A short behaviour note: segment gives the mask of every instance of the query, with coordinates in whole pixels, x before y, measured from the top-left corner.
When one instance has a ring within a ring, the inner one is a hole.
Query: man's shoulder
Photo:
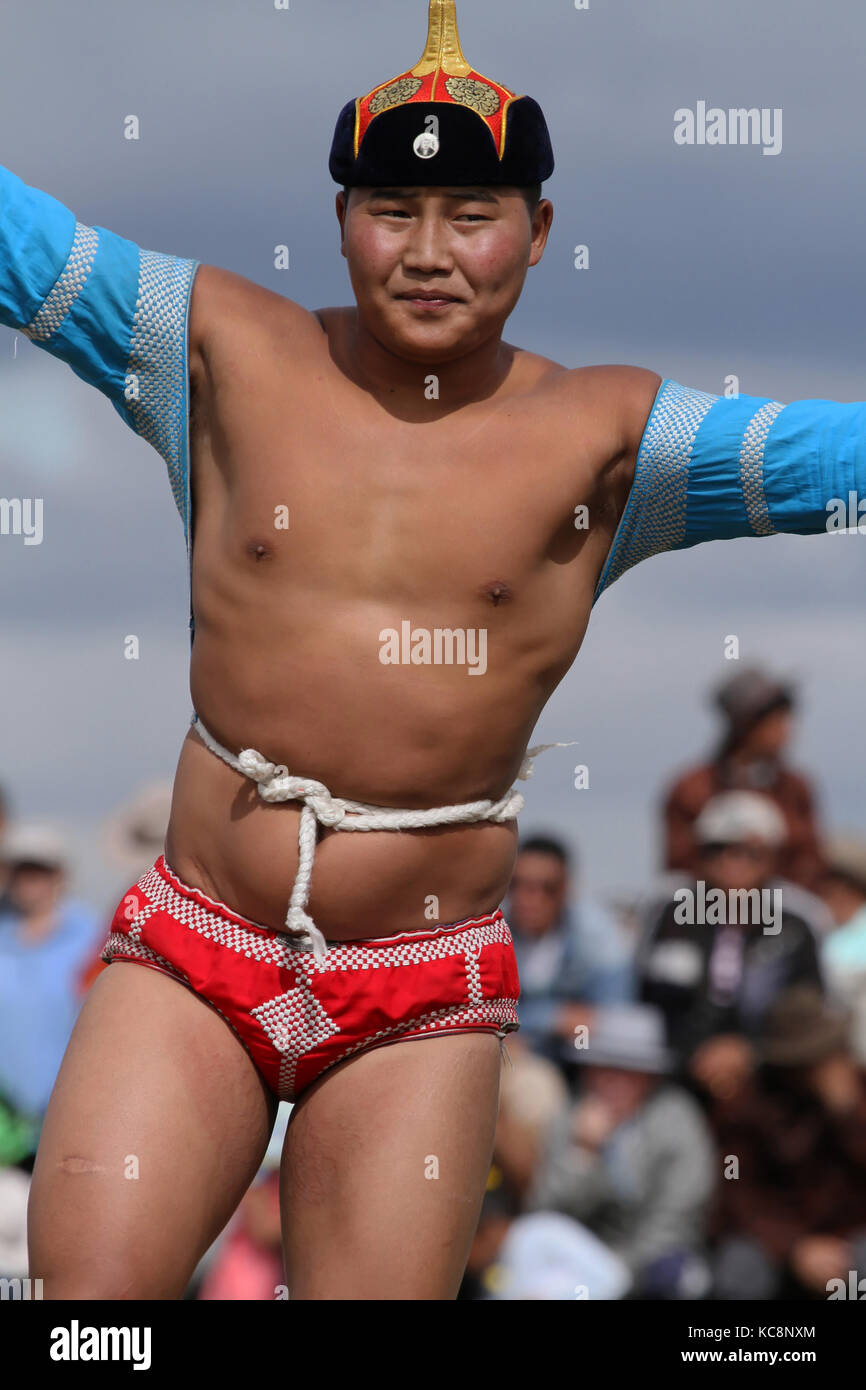
[[[641,434],[662,380],[658,373],[642,367],[614,364],[593,365],[571,368],[524,349],[515,349],[525,366],[530,367],[541,388],[551,391],[582,412],[592,409],[620,419]]]
[[[611,487],[610,495],[618,520],[630,491],[638,452],[648,419],[663,379],[658,373],[643,367],[615,364],[574,368],[564,372],[558,388],[573,409],[576,420],[597,422],[610,444],[606,451],[608,464],[604,471],[605,485]]]
[[[190,310],[190,355],[204,355],[229,334],[234,338],[247,327],[251,331],[266,332],[270,330],[294,334],[321,333],[321,326],[314,315],[295,302],[241,275],[217,266],[202,263],[197,270],[193,286]]]

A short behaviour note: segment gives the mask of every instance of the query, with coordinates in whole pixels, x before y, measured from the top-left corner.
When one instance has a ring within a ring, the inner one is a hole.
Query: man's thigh
[[[87,996],[68,1047],[47,1112],[34,1169],[29,1214],[31,1276],[43,1278],[46,1298],[181,1298],[198,1261],[230,1217],[260,1165],[272,1126],[275,1106],[248,1055],[223,1019],[181,984],[151,968],[116,961],[98,977]]]
[[[476,1226],[491,1161],[498,1101],[501,1044],[494,1034],[475,1032],[407,1041],[378,1048],[341,1064],[310,1088],[292,1113],[284,1148],[282,1170],[283,1229],[289,1292],[291,1299],[448,1299],[456,1297]]]

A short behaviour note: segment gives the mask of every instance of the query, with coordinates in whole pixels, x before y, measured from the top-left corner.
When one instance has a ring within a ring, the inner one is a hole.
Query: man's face
[[[520,930],[529,935],[540,936],[554,927],[559,919],[565,901],[568,884],[567,872],[560,859],[552,854],[533,851],[525,851],[518,854],[509,890],[510,913]]]
[[[57,868],[39,863],[21,862],[12,866],[9,883],[9,896],[15,909],[25,915],[33,915],[50,910],[60,898],[63,885],[63,872]]]
[[[644,1101],[657,1084],[657,1078],[652,1074],[611,1066],[588,1066],[584,1077],[582,1093],[602,1100],[613,1109],[621,1121],[634,1112]]]
[[[432,365],[462,357],[501,332],[520,295],[527,270],[541,259],[552,219],[552,204],[543,199],[531,218],[525,200],[518,188],[353,188],[347,207],[344,193],[337,196],[337,210],[342,232],[342,246],[362,321],[369,332],[387,350],[404,359]]]
[[[750,754],[756,757],[769,758],[780,758],[791,741],[794,730],[794,713],[788,704],[778,706],[758,719],[743,740],[744,745]]]
[[[702,856],[705,880],[710,885],[726,892],[735,889],[750,890],[763,887],[774,872],[776,859],[774,851],[756,838],[751,838],[738,843],[705,847]]]

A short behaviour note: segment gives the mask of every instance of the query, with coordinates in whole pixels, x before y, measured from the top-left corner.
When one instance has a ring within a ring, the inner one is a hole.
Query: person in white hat
[[[661,1298],[695,1296],[703,1277],[701,1258],[705,1215],[715,1185],[715,1155],[709,1132],[697,1102],[668,1078],[674,1058],[666,1043],[663,1014],[648,1005],[617,1005],[598,1009],[591,1024],[563,1054],[581,1069],[579,1097],[555,1123],[528,1200],[531,1209],[562,1212],[582,1224],[628,1267],[637,1287],[645,1296]],[[585,1282],[590,1299],[600,1296],[592,1286],[597,1260],[588,1258]]]
[[[12,827],[2,844],[2,856],[8,872],[8,902],[0,917],[0,1096],[17,1113],[38,1123],[46,1107],[81,1001],[81,973],[96,950],[103,933],[102,919],[91,908],[67,895],[70,854],[65,840],[55,828],[39,822]]]
[[[852,1010],[852,1048],[861,1063],[866,1063],[866,840],[860,835],[848,833],[831,836],[825,848],[826,872],[821,884],[822,896],[832,915],[834,928],[822,940],[822,962],[829,986],[835,995]]]
[[[664,889],[647,910],[638,957],[640,998],[659,1007],[665,1015],[669,1038],[680,1064],[703,1089],[716,1096],[731,1094],[745,1083],[754,1065],[754,1038],[777,995],[790,984],[807,983],[823,988],[817,941],[827,922],[827,912],[817,898],[776,875],[778,853],[786,841],[786,821],[771,798],[754,792],[732,790],[710,800],[696,821],[695,830],[700,850],[701,877],[669,875]]]

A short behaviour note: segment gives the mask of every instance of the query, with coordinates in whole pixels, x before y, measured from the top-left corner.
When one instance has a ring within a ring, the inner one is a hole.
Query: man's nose
[[[404,268],[408,271],[418,274],[447,274],[453,270],[453,258],[450,251],[448,234],[440,219],[431,216],[417,219],[405,247],[403,256]]]

